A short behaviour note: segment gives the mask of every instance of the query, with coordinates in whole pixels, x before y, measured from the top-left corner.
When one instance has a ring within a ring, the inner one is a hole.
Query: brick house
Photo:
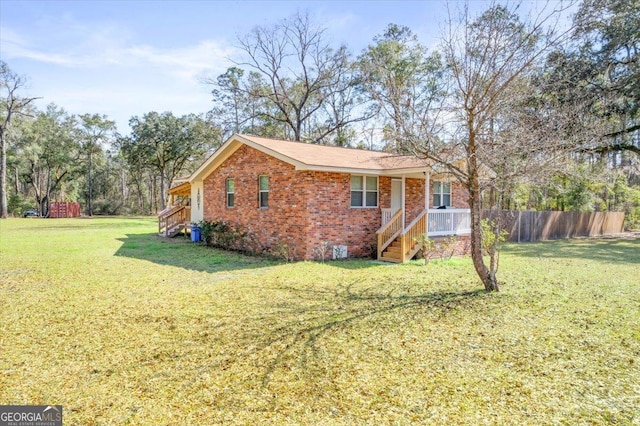
[[[256,242],[265,249],[273,248],[280,244],[288,244],[298,259],[316,259],[320,248],[332,247],[334,257],[368,257],[374,255],[381,260],[400,262],[410,259],[417,250],[414,238],[427,232],[430,237],[449,235],[465,235],[469,233],[469,215],[466,190],[448,176],[434,173],[425,161],[411,156],[399,156],[381,152],[316,145],[236,134],[231,137],[187,179],[170,189],[170,198],[180,195],[187,196],[190,206],[169,206],[160,216],[160,233],[169,236],[183,225],[204,220],[228,222],[250,233]]]

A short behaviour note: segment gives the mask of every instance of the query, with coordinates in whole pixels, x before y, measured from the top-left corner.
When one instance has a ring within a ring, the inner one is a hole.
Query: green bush
[[[625,221],[624,228],[627,230],[636,230],[640,229],[640,207],[637,207],[630,210],[625,216]]]
[[[26,211],[30,209],[38,210],[37,207],[34,207],[34,203],[19,195],[15,194],[10,196],[7,202],[7,209],[9,214],[17,217],[21,216]]]
[[[244,231],[239,227],[235,227],[225,222],[218,222],[204,220],[198,223],[201,230],[201,236],[206,245],[227,250],[248,251],[250,246],[248,237],[248,233]]]

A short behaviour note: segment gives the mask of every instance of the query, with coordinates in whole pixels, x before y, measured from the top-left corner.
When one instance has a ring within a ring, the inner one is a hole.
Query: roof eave
[[[423,174],[431,169],[428,164],[418,167],[378,168],[338,167],[337,166],[317,165],[307,164],[283,154],[261,144],[255,142],[238,134],[234,134],[203,163],[188,179],[189,182],[201,181],[240,148],[243,144],[278,159],[295,167],[296,170],[305,171],[315,171],[341,173],[356,174],[362,174],[382,176],[394,176]]]
[[[429,168],[426,164],[424,167],[420,167],[385,169],[357,168],[358,167],[340,167],[302,164],[300,166],[296,166],[296,170],[305,171],[315,171],[354,174],[360,174],[384,176],[394,176],[421,173],[429,172]]]
[[[235,135],[231,137],[210,156],[189,178],[189,182],[201,181],[208,175],[207,171],[214,165],[213,170],[219,166],[219,164],[231,156],[242,144],[241,142],[234,138]]]
[[[244,144],[248,146],[296,167],[303,167],[306,165],[298,161],[244,137],[238,134],[234,134],[203,163],[190,177],[189,180],[191,182],[203,180],[210,172],[214,170],[223,162],[227,159]]]

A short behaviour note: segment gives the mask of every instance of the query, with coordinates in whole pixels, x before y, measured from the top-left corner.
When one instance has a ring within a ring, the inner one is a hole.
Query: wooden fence
[[[484,211],[483,217],[499,218],[502,223],[503,228],[509,232],[508,242],[532,242],[542,240],[549,240],[569,238],[581,236],[596,236],[623,232],[624,212],[571,212],[549,211]]]

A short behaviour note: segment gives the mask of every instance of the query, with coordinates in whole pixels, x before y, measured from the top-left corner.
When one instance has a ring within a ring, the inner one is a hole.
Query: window
[[[269,177],[265,175],[261,175],[259,178],[259,208],[268,208],[269,190]]]
[[[230,179],[232,178],[226,180],[226,204],[227,208],[230,208],[234,206],[235,194],[235,190],[234,179]]]
[[[433,205],[434,207],[443,206],[451,207],[451,187],[450,183],[444,182],[438,182],[437,180],[434,184]]]
[[[351,207],[378,207],[378,178],[373,176],[351,176]]]

